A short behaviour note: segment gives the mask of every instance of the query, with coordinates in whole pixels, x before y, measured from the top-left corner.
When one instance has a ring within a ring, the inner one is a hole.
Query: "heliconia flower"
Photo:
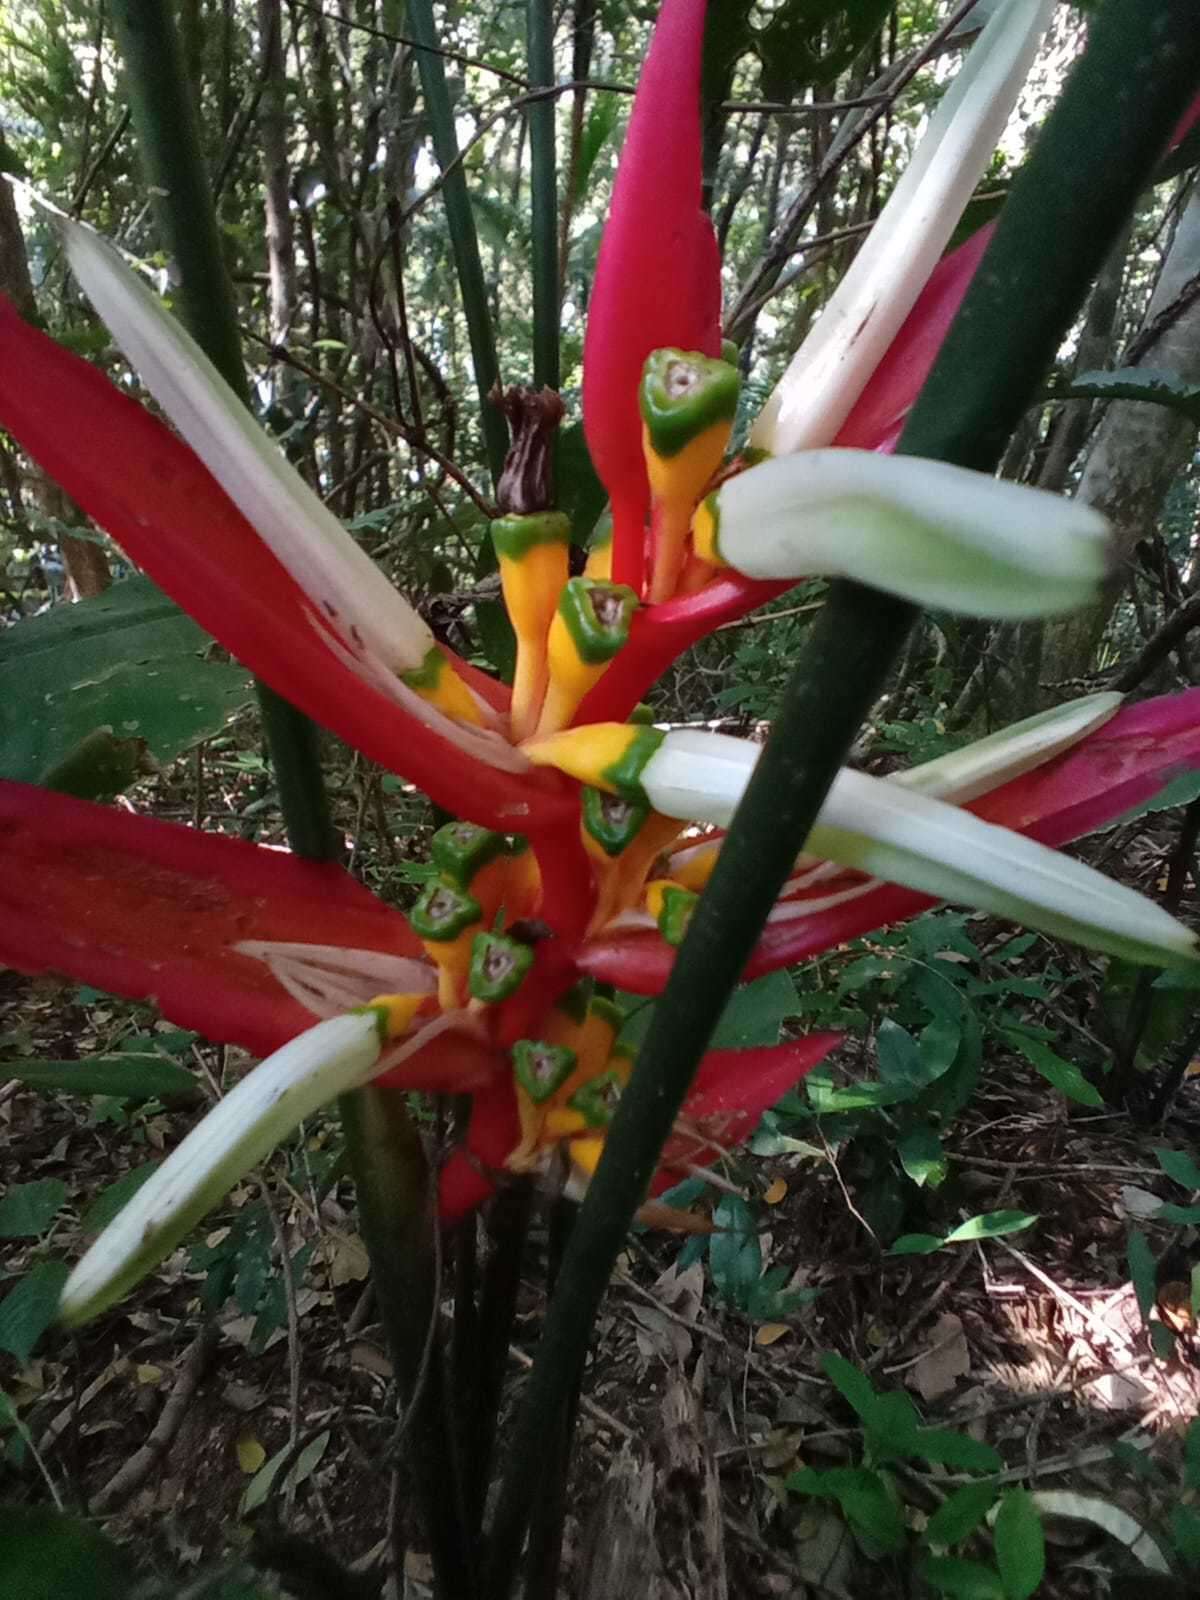
[[[0,303],[0,423],[168,591],[248,667],[310,715],[457,815],[431,841],[432,876],[406,920],[332,866],[0,783],[0,959],[26,972],[57,971],[160,1006],[165,1016],[267,1056],[178,1147],[74,1272],[63,1307],[74,1322],[94,1314],[155,1264],[232,1184],[321,1102],[361,1083],[473,1096],[468,1130],[440,1176],[443,1216],[460,1217],[510,1173],[564,1174],[571,1193],[589,1180],[632,1063],[612,1001],[592,990],[593,977],[650,994],[660,990],[758,752],[753,745],[626,722],[645,688],[694,640],[810,572],[846,572],[914,599],[987,615],[1038,615],[1087,598],[1104,570],[1102,529],[1089,511],[956,468],[886,457],[980,256],[975,241],[936,266],[928,197],[951,211],[971,192],[1039,32],[1046,0],[1005,0],[917,155],[914,178],[883,219],[892,243],[915,254],[896,279],[897,304],[872,323],[872,358],[836,376],[839,416],[822,448],[782,460],[724,464],[737,398],[737,376],[718,360],[719,274],[711,228],[700,208],[699,81],[704,0],[665,0],[635,103],[589,315],[584,384],[587,438],[612,500],[613,538],[572,578],[565,521],[552,511],[506,511],[492,530],[519,655],[512,693],[444,648],[358,549],[133,271],[88,228],[54,218],[76,275],[181,437]],[[1124,712],[1095,697],[891,780],[843,772],[765,929],[749,970],[766,971],[945,897],[1161,965],[1194,960],[1192,936],[1157,908],[1048,848],[1115,817],[1200,759],[1200,703],[1189,695]],[[837,1041],[828,1033],[758,1051],[717,1052],[705,1060],[652,1189],[718,1157]]]

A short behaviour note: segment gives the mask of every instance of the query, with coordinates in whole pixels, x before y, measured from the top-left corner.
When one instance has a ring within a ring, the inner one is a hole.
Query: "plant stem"
[[[407,0],[408,28],[417,44],[417,61],[436,154],[443,178],[442,190],[451,245],[466,319],[481,410],[482,431],[494,488],[499,479],[507,449],[507,431],[501,414],[487,398],[498,378],[498,362],[477,235],[461,158],[450,99],[434,21],[432,0]]]
[[[555,135],[556,101],[548,95],[531,103],[528,109],[531,164],[531,227],[532,243],[534,384],[557,389],[560,381],[559,362],[560,311],[558,289],[557,182]],[[554,80],[554,12],[551,0],[527,0],[527,51],[530,88],[550,87]]]
[[[116,35],[125,66],[135,128],[162,238],[179,275],[181,316],[192,335],[248,409],[251,399],[242,354],[235,300],[223,258],[215,210],[204,165],[194,103],[172,7],[159,0],[115,0],[112,9]],[[297,854],[325,860],[333,854],[335,836],[330,822],[315,725],[266,685],[256,685],[289,839]]]
[[[439,1274],[435,1251],[435,1187],[416,1126],[406,1110],[404,1094],[369,1085],[341,1099],[340,1110],[357,1191],[360,1220],[371,1262],[376,1298],[406,1411],[404,1420],[413,1483],[421,1499],[438,1600],[470,1600],[476,1592],[471,1543],[466,1534],[450,1429],[447,1424],[441,1342],[435,1319],[439,1318]]]
[[[836,583],[808,638],[780,712],[698,906],[610,1131],[604,1157],[584,1199],[515,1427],[493,1529],[485,1592],[489,1600],[505,1600],[511,1591],[534,1495],[527,1467],[561,1414],[615,1260],[719,1015],[848,749],[916,615],[912,607],[856,585]],[[1084,294],[1200,78],[1200,40],[1193,0],[1109,0],[1092,25],[1090,40],[1002,214],[996,235],[909,420],[900,449],[991,470],[1010,431],[1030,402]]]

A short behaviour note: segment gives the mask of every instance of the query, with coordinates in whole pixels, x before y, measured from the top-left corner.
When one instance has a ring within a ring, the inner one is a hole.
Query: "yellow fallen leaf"
[[[341,1286],[349,1282],[364,1281],[369,1272],[369,1260],[364,1242],[357,1234],[336,1236],[330,1266],[330,1279],[334,1286]]]
[[[205,1244],[207,1248],[214,1249],[222,1243],[230,1234],[232,1230],[227,1225],[211,1231],[205,1238]]]
[[[149,1386],[155,1386],[162,1381],[164,1375],[162,1367],[151,1364],[138,1364],[135,1369],[136,1380],[140,1385]]]
[[[782,1201],[788,1192],[788,1186],[784,1178],[777,1178],[770,1184],[763,1197],[765,1203],[769,1205],[777,1205]]]
[[[755,1334],[755,1344],[764,1347],[772,1345],[791,1331],[789,1325],[776,1322],[762,1324]]]
[[[266,1459],[266,1452],[262,1444],[251,1433],[244,1433],[237,1438],[236,1451],[240,1469],[247,1476],[253,1475],[262,1467]]]

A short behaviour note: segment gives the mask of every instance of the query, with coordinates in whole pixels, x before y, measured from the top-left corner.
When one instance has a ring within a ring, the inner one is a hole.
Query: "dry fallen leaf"
[[[156,1386],[162,1381],[164,1374],[163,1369],[156,1365],[147,1363],[137,1365],[135,1369],[135,1375],[137,1383],[144,1386]]]
[[[763,1348],[772,1345],[791,1331],[789,1325],[777,1322],[768,1322],[759,1327],[755,1335],[755,1344]]]
[[[237,1438],[236,1450],[239,1466],[244,1475],[251,1476],[261,1468],[266,1460],[266,1450],[256,1437],[249,1433],[244,1433]]]
[[[351,1282],[362,1282],[369,1274],[369,1260],[365,1245],[356,1233],[336,1237],[331,1254],[330,1269],[330,1280],[336,1288]]]
[[[929,1401],[953,1390],[958,1379],[970,1373],[970,1357],[962,1321],[952,1313],[946,1312],[941,1315],[927,1336],[925,1351],[906,1376],[906,1381],[920,1393],[923,1399]]]
[[[763,1195],[764,1202],[769,1205],[777,1205],[782,1201],[788,1192],[788,1186],[784,1178],[776,1178],[770,1185]]]

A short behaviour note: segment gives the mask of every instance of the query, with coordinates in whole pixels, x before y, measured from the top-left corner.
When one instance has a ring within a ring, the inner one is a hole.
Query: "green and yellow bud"
[[[561,592],[569,577],[570,522],[558,512],[540,512],[527,515],[503,517],[491,523],[491,535],[498,559],[504,601],[518,641],[511,710],[511,724],[514,740],[523,739],[533,730],[547,682],[547,636]]]

